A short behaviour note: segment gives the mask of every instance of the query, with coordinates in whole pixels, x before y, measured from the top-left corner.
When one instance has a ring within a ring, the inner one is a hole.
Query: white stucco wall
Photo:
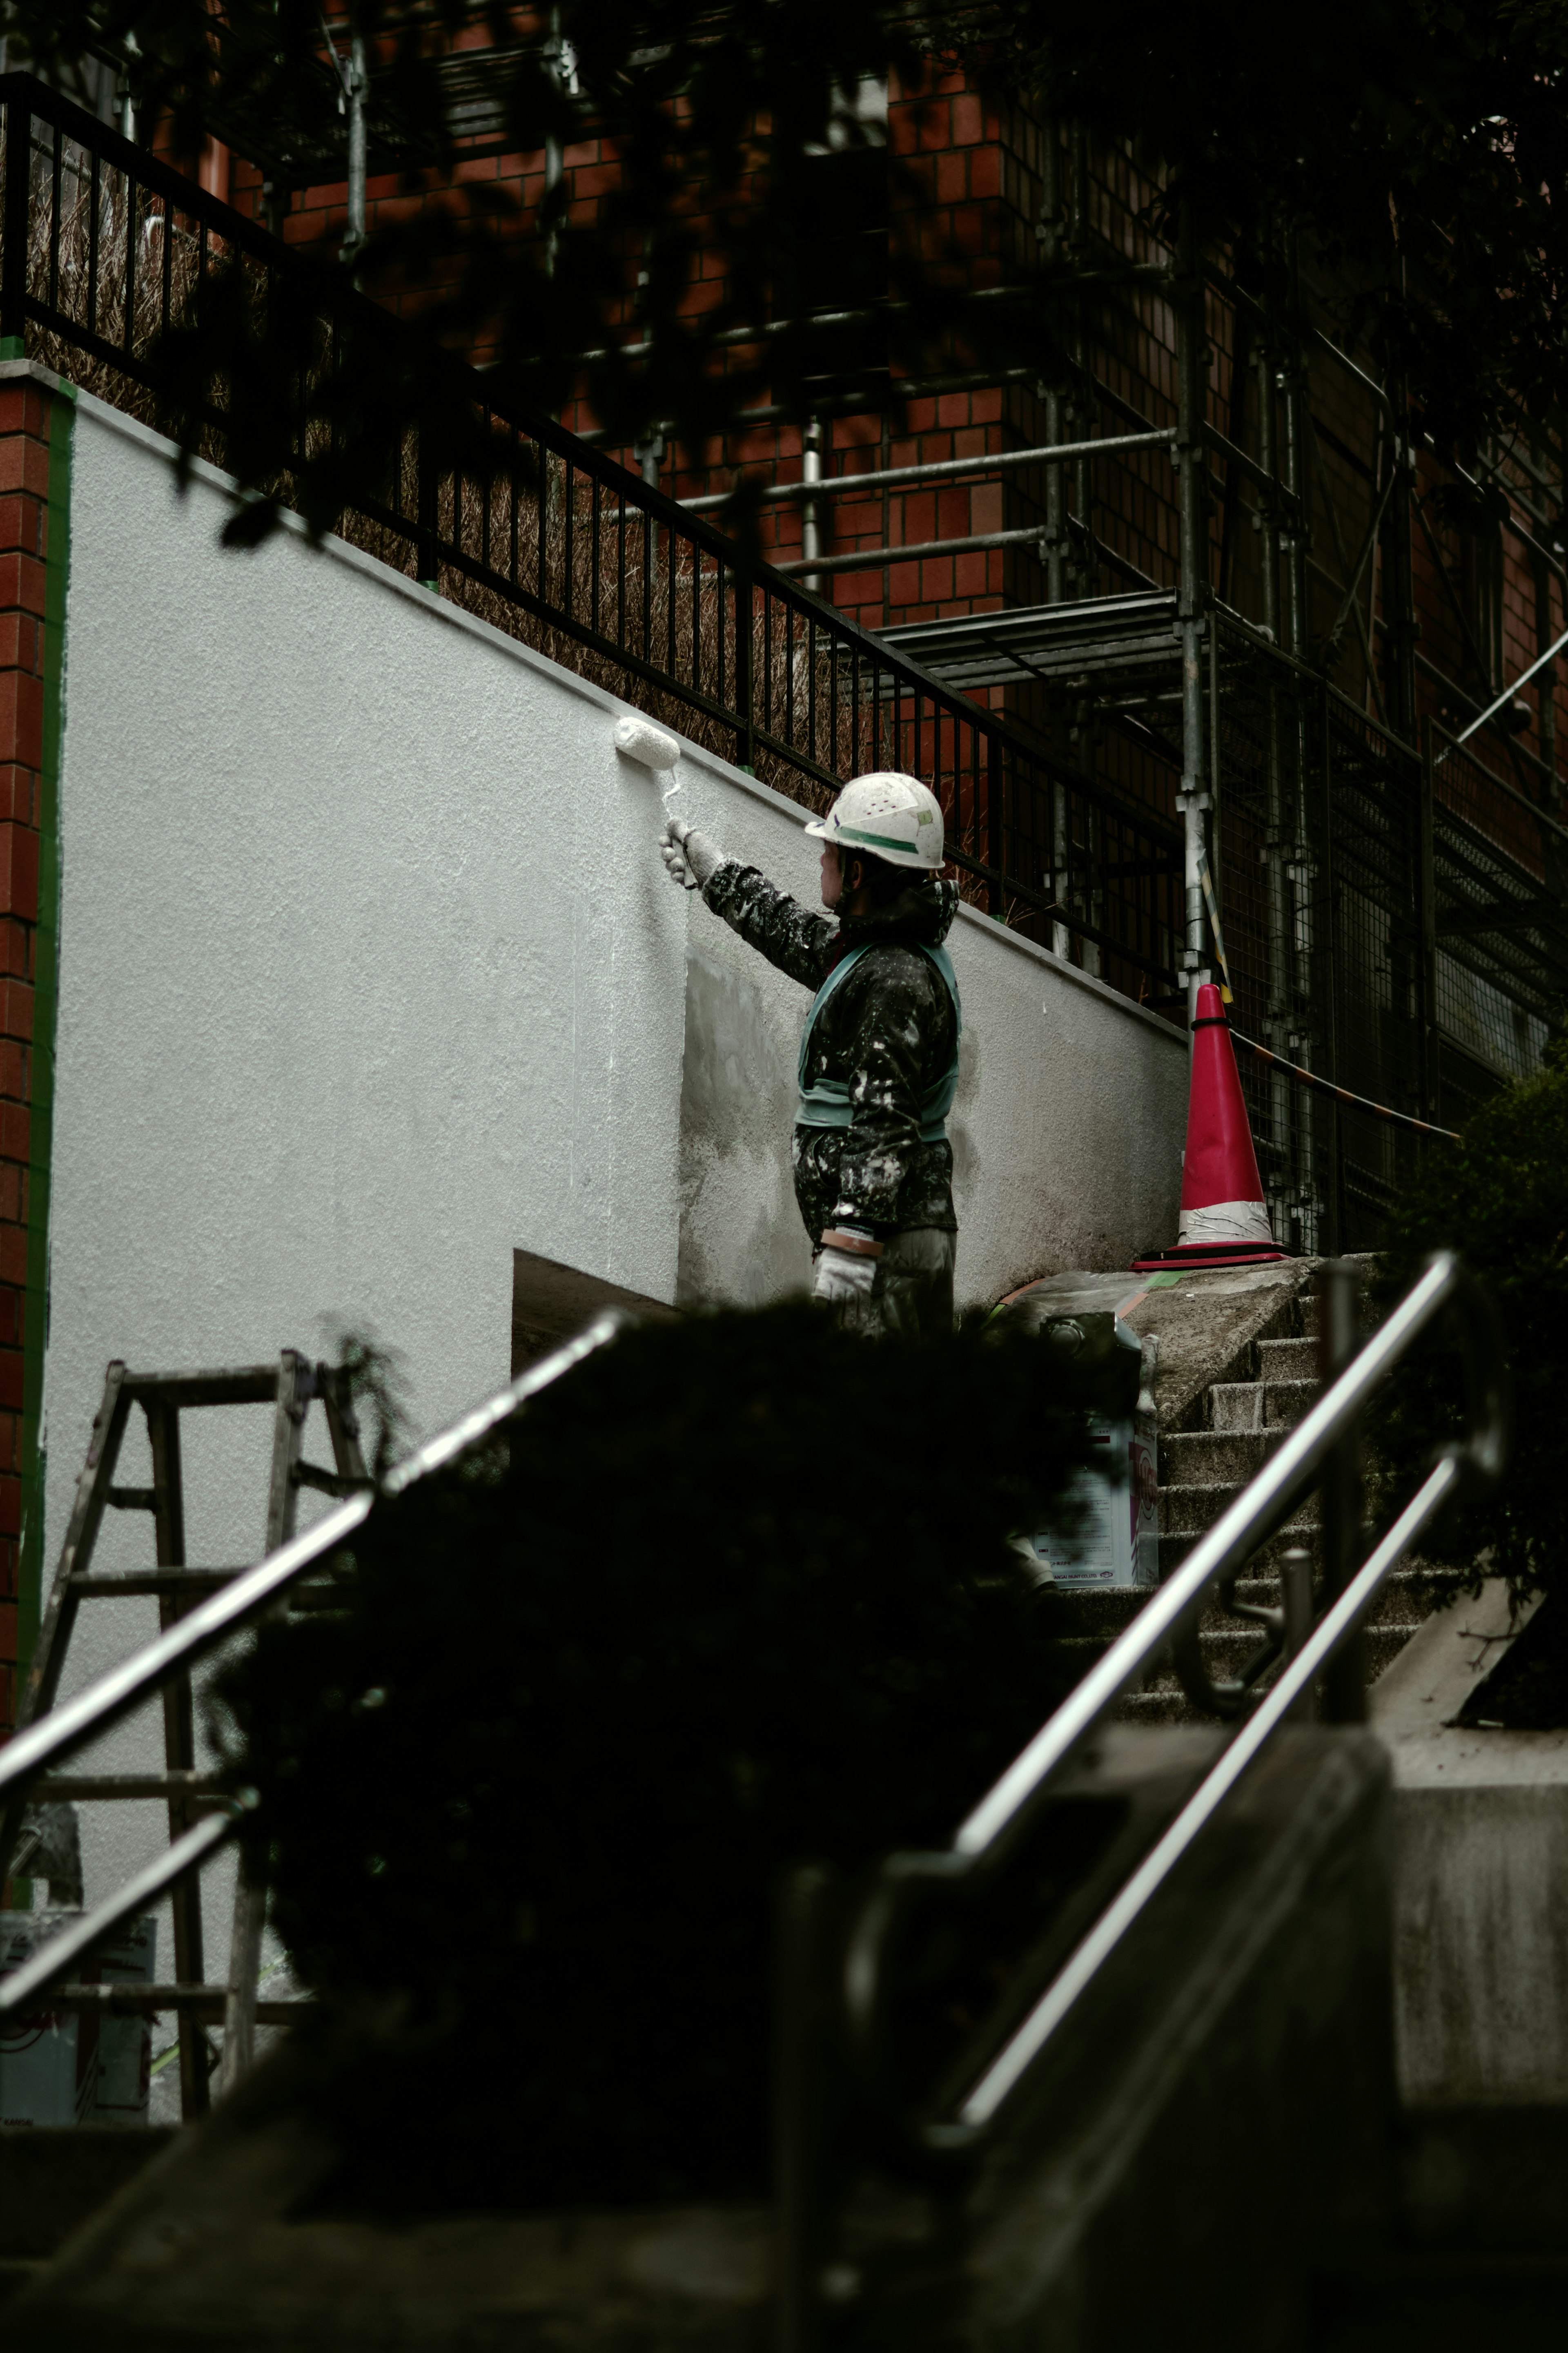
[[[207,472],[180,499],[167,444],[85,397],[76,424],[62,805],[63,903],[47,1368],[47,1577],[110,1356],[142,1366],[259,1361],[287,1344],[320,1353],[329,1321],[370,1327],[405,1353],[417,1424],[431,1430],[507,1378],[512,1250],[537,1251],[650,1296],[763,1299],[805,1279],[808,1260],[787,1177],[793,1069],[805,997],[667,879],[655,851],[659,786],[612,748],[617,702],[353,551],[289,532],[246,557],[218,547],[229,492]],[[1184,1045],[1171,1029],[998,926],[965,913],[950,942],[965,998],[964,1064],[954,1121],[963,1298],[989,1298],[1044,1270],[1121,1262],[1140,1242],[1173,1236],[1187,1080]],[[191,1561],[220,1565],[253,1556],[263,1529],[268,1413],[245,1409],[195,1419],[185,1444]],[[814,896],[816,861],[798,809],[706,753],[688,754],[679,807],[784,882]],[[152,1605],[121,1603],[84,1616],[68,1689],[153,1625]],[[89,1887],[157,1841],[156,1816],[129,1810],[90,1830]],[[105,1531],[100,1566],[145,1564],[149,1525],[125,1514]]]

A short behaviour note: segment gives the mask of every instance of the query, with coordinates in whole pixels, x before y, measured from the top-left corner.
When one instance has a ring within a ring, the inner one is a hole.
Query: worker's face
[[[831,911],[838,906],[843,890],[843,873],[839,852],[836,846],[830,844],[824,847],[820,860],[822,904]]]

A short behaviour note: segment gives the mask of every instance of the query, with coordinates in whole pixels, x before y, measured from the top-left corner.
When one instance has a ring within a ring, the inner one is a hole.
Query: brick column
[[[69,395],[9,368],[0,374],[0,1739],[16,1725],[18,1657],[28,1648],[36,1620],[41,1527],[41,1466],[38,1447],[47,1288],[47,1218],[53,1092],[53,1019],[58,875],[57,823],[66,543],[68,525]]]

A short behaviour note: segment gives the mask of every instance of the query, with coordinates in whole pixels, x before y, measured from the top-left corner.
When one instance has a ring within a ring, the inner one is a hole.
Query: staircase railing
[[[361,1491],[341,1503],[308,1529],[236,1577],[149,1643],[16,1735],[0,1751],[0,1883],[5,1879],[29,1791],[39,1780],[281,1603],[293,1587],[347,1543],[376,1503],[375,1493]],[[207,1862],[235,1836],[247,1810],[243,1797],[203,1799],[213,1810],[117,1892],[44,1943],[27,1960],[0,1980],[0,2021],[28,2012],[104,1939]],[[394,1495],[447,1466],[485,1440],[531,1398],[616,1336],[628,1319],[612,1309],[489,1399],[420,1447],[393,1470],[378,1492]],[[182,2007],[180,1988],[137,1987],[134,1998],[144,2007],[167,1992],[167,2007]]]
[[[510,392],[503,370],[479,372],[355,290],[348,273],[282,241],[28,75],[0,74],[5,193],[0,210],[0,359],[36,355],[160,420],[195,414],[205,431],[202,452],[226,465],[231,435],[256,431],[235,385],[194,392],[169,343],[224,271],[240,272],[256,315],[292,321],[299,351],[279,401],[279,498],[298,501],[302,477],[336,448],[335,407],[353,408],[362,377],[405,386],[414,415],[378,486],[358,481],[339,528],[429,586],[453,589],[523,641],[638,701],[796,799],[816,806],[848,776],[899,767],[927,780],[943,805],[948,854],[969,896],[1002,920],[1075,934],[1099,976],[1140,998],[1177,987],[1173,950],[1184,923],[1181,836],[1169,822],[1029,746],[999,712],[943,687],[916,662]]]
[[[1487,1294],[1450,1252],[1436,1256],[1392,1314],[1327,1387],[1316,1404],[959,1828],[946,1852],[894,1855],[880,1867],[843,1945],[842,2010],[869,2104],[917,2147],[931,2152],[966,2148],[987,2134],[1110,1958],[1282,1724],[1311,1707],[1314,1688],[1354,1639],[1379,1588],[1425,1526],[1459,1494],[1481,1492],[1502,1473],[1510,1430],[1510,1388],[1500,1324]],[[1294,1651],[1185,1803],[1021,2019],[973,2055],[965,2089],[937,2114],[902,2104],[889,2047],[891,1960],[917,1907],[934,1896],[977,1893],[1007,1865],[1058,1784],[1115,1706],[1289,1516],[1320,1479],[1340,1493],[1330,1514],[1331,1556],[1316,1614]],[[1359,1430],[1370,1398],[1390,1373],[1445,1319],[1458,1323],[1465,1388],[1465,1434],[1436,1452],[1431,1470],[1358,1567],[1334,1562],[1331,1549],[1349,1541]],[[1342,1269],[1329,1303],[1331,1323],[1349,1324],[1351,1271]],[[783,2147],[807,2149],[818,2137],[784,2123]],[[801,2184],[784,2195],[784,2211],[809,2211],[809,2189]],[[795,2304],[810,2303],[796,2263]]]
[[[837,1952],[837,2002],[867,2104],[914,2147],[933,2154],[970,2147],[988,2135],[1105,1965],[1283,1723],[1312,1708],[1314,1689],[1353,1640],[1384,1581],[1433,1517],[1460,1496],[1482,1492],[1502,1474],[1510,1430],[1510,1390],[1501,1328],[1488,1295],[1450,1252],[1439,1255],[1261,1470],[938,1852],[893,1855],[879,1867],[843,1934],[806,1903],[786,1913],[781,1958],[781,2046],[786,2057],[818,2030],[824,1952]],[[1197,1787],[1029,2008],[974,2059],[964,2091],[935,2115],[901,2101],[888,2041],[893,1957],[916,1907],[933,1897],[979,1892],[1013,1861],[1045,1806],[1115,1706],[1321,1480],[1339,1480],[1346,1502],[1365,1408],[1384,1379],[1445,1319],[1458,1325],[1466,1421],[1365,1557],[1338,1582],[1331,1556],[1315,1618]],[[364,1521],[374,1497],[357,1493],[0,1750],[0,1801],[12,1823],[31,1784],[261,1616]],[[821,2119],[800,2110],[813,2096],[811,2065],[781,2068],[780,2188],[785,2347],[807,2345],[820,2287]],[[232,1838],[244,1811],[237,1799],[204,1820],[118,1894],[51,1941],[0,1985],[0,2019],[29,2008],[100,1939]],[[536,1393],[614,1336],[624,1319],[612,1312],[409,1458],[386,1483],[395,1493],[458,1459]]]

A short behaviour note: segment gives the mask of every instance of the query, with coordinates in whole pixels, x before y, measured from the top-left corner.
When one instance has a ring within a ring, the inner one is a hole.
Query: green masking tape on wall
[[[38,820],[38,911],[34,955],[34,1025],[30,1055],[28,1179],[20,1461],[21,1515],[18,1645],[19,1684],[25,1677],[37,1636],[41,1595],[46,1460],[41,1419],[48,1311],[49,1261],[48,1238],[61,888],[59,797],[64,725],[66,626],[69,564],[74,394],[68,385],[49,392],[49,443],[43,670],[43,718]]]

